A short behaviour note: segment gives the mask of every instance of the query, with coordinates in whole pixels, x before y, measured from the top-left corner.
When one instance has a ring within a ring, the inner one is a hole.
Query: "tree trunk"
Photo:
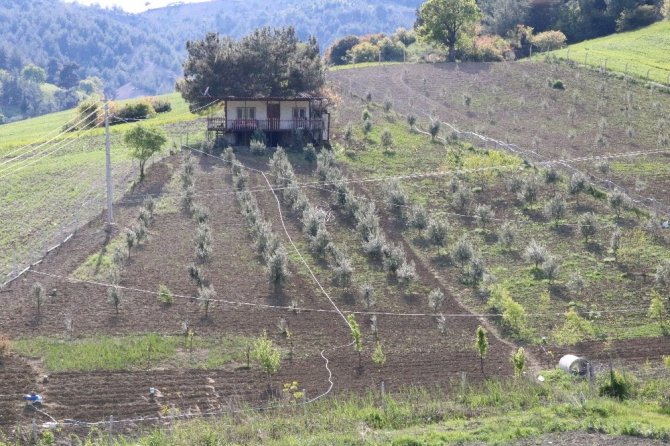
[[[144,173],[145,161],[140,161],[139,165],[140,169],[140,180],[143,180],[144,178]]]
[[[456,58],[455,43],[448,45],[448,62],[456,62]]]

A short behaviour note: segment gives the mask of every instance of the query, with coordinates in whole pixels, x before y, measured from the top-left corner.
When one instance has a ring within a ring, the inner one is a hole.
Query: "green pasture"
[[[670,66],[670,21],[665,20],[638,30],[622,33],[618,33],[607,36],[578,43],[559,50],[548,53],[564,59],[569,59],[578,63],[590,65],[596,67],[605,66],[609,70],[628,74],[640,78],[652,80],[660,83],[669,84]]]

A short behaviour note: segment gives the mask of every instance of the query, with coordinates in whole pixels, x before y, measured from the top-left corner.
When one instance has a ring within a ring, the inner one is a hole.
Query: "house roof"
[[[327,98],[306,93],[300,93],[292,96],[264,96],[260,95],[256,96],[231,96],[219,97],[218,99],[226,101],[299,101],[322,100]]]

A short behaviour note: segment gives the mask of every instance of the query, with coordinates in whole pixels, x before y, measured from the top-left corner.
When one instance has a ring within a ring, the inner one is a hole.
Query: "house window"
[[[237,107],[237,119],[245,119],[254,120],[255,118],[255,107]]]
[[[293,119],[306,119],[307,117],[307,112],[306,108],[302,107],[303,108],[297,107],[293,109]]]

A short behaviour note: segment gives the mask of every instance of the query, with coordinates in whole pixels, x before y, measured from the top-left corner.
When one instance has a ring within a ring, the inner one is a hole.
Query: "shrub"
[[[658,18],[658,11],[655,5],[644,4],[638,6],[633,9],[624,9],[616,20],[616,32],[623,32],[643,27],[654,23]]]
[[[415,205],[411,207],[409,224],[412,228],[417,229],[421,231],[427,228],[429,223],[429,218],[428,213],[425,207],[419,205]]]
[[[196,230],[196,234],[194,238],[194,243],[196,256],[201,263],[205,263],[209,261],[212,251],[211,245],[212,241],[211,231],[208,225],[204,224],[200,224]]]
[[[483,204],[479,205],[475,208],[475,215],[478,221],[482,228],[484,228],[491,222],[494,217],[494,213],[490,205]]]
[[[383,147],[388,150],[389,149],[393,146],[394,140],[393,142],[393,137],[391,133],[388,129],[384,129],[380,137],[380,141]]]
[[[44,303],[44,297],[45,295],[44,288],[41,283],[35,282],[31,288],[31,297],[35,304],[38,315],[41,313],[41,309]]]
[[[128,121],[136,121],[149,118],[155,115],[156,111],[149,101],[141,101],[134,104],[128,104],[118,109],[115,115],[117,119],[116,123],[120,123]]]
[[[325,227],[320,226],[317,231],[316,235],[310,238],[310,248],[316,255],[321,256],[325,255],[328,247],[331,243],[331,239],[329,234]]]
[[[415,115],[411,114],[410,113],[407,117],[407,122],[410,128],[410,130],[413,130],[415,125],[417,121],[417,117]]]
[[[365,120],[363,124],[363,131],[366,136],[372,131],[372,122],[369,120]]]
[[[445,299],[445,295],[443,293],[440,289],[436,288],[436,289],[431,290],[428,296],[428,302],[431,309],[435,312],[439,310],[443,303]]]
[[[189,212],[190,212],[191,208],[192,208],[195,190],[193,187],[194,186],[190,186],[182,192],[181,201],[182,207],[184,211]]]
[[[578,201],[579,194],[586,190],[587,181],[583,174],[577,172],[572,175],[568,187],[568,191],[571,195],[575,195]]]
[[[486,272],[484,261],[479,257],[473,257],[469,263],[466,267],[464,271],[464,277],[465,283],[474,286],[476,286],[481,283],[483,279]]]
[[[380,366],[384,365],[386,361],[386,356],[383,351],[382,344],[379,342],[377,342],[371,356],[372,361],[376,364]]]
[[[414,261],[405,261],[398,269],[396,273],[397,279],[400,285],[408,285],[416,280],[416,270]]]
[[[464,267],[466,263],[472,259],[474,252],[471,242],[464,236],[459,239],[454,248],[452,254],[455,260],[461,264],[461,267]]]
[[[209,209],[204,206],[197,204],[192,206],[192,215],[194,219],[199,225],[207,223],[209,216]]]
[[[553,89],[564,90],[565,88],[563,81],[559,80],[554,80],[556,81],[553,81],[552,85],[551,85]]]
[[[392,102],[389,100],[385,100],[383,105],[383,109],[385,113],[389,113],[391,110],[392,106]]]
[[[556,279],[559,272],[560,267],[556,259],[552,256],[548,256],[542,264],[540,269],[544,278],[548,279],[551,282]]]
[[[322,225],[325,220],[326,216],[325,211],[320,209],[309,206],[303,212],[302,220],[305,233],[311,237],[315,237],[317,234],[319,229]]]
[[[313,144],[309,143],[303,148],[304,158],[307,162],[312,163],[316,161],[317,157],[317,153],[315,148]]]
[[[381,234],[376,233],[367,239],[369,240],[363,242],[362,246],[365,253],[372,258],[377,260],[381,259],[384,254],[384,251],[387,249],[385,237]]]
[[[335,257],[334,262],[335,264],[333,269],[335,273],[335,281],[339,287],[349,287],[352,282],[353,271],[353,267],[350,259],[343,253],[339,251],[335,251],[334,256]]]
[[[623,400],[627,399],[633,396],[633,394],[635,383],[633,379],[630,375],[622,373],[615,369],[611,369],[609,375],[601,375],[599,387],[599,392],[601,396],[606,396]]]
[[[195,264],[191,264],[187,268],[190,280],[192,281],[197,288],[203,287],[205,281],[204,274],[202,270],[199,266]]]
[[[365,304],[366,309],[370,310],[369,309],[375,305],[376,301],[375,292],[373,286],[369,284],[365,284],[360,287],[359,292],[360,295]]]
[[[258,338],[253,342],[252,357],[257,360],[261,368],[269,377],[279,370],[281,363],[281,352],[278,348],[274,347],[272,340],[268,339],[266,331],[263,331],[262,336]]]
[[[526,361],[525,352],[523,347],[519,347],[517,351],[513,354],[511,358],[511,362],[513,363],[515,375],[517,378],[522,376]]]
[[[280,288],[287,280],[290,275],[288,268],[288,256],[286,252],[283,248],[277,248],[272,256],[270,256],[267,262],[267,273],[269,282],[276,288]]]
[[[204,318],[208,318],[208,311],[211,305],[213,300],[216,296],[216,293],[214,289],[211,285],[207,285],[199,288],[198,291],[198,300],[200,305],[205,312]]]
[[[580,227],[580,231],[585,240],[586,243],[588,243],[590,237],[594,237],[598,231],[598,222],[597,218],[595,214],[588,212],[590,213],[583,214],[579,217],[578,222]]]
[[[427,235],[428,239],[432,245],[438,247],[438,255],[441,247],[446,247],[449,229],[448,223],[442,219],[433,219],[428,226],[427,231]]]
[[[165,100],[157,99],[152,99],[151,101],[151,105],[152,105],[156,113],[162,113],[169,112],[173,109],[169,101]]]
[[[159,301],[164,304],[169,305],[173,304],[174,302],[174,296],[170,289],[166,286],[164,285],[160,285],[159,288]]]
[[[119,308],[121,304],[122,300],[122,295],[118,287],[110,287],[107,292],[108,296],[108,302],[115,307],[115,312],[118,316],[119,312]]]
[[[524,252],[524,257],[529,261],[534,263],[536,270],[540,264],[545,262],[549,256],[549,254],[546,248],[533,239],[526,248]]]
[[[453,195],[452,200],[452,204],[456,210],[462,213],[466,213],[473,199],[472,193],[470,189],[466,188],[459,188]]]
[[[628,196],[623,191],[617,190],[608,195],[608,202],[610,206],[615,213],[616,218],[619,219],[623,210],[627,209],[631,206],[632,202]]]
[[[565,35],[560,31],[546,31],[537,34],[531,37],[531,43],[535,46],[541,51],[549,51],[553,50],[558,49],[564,46],[567,39]]]
[[[392,274],[396,274],[398,270],[406,261],[406,255],[404,250],[401,245],[390,244],[384,254],[384,268]]]
[[[509,250],[512,246],[516,238],[517,230],[516,226],[510,222],[505,222],[500,228],[498,232],[498,241],[503,248]]]
[[[431,136],[432,141],[435,141],[440,129],[440,125],[441,125],[439,120],[433,120],[430,125],[429,128],[429,132]]]
[[[670,259],[663,259],[657,267],[655,274],[655,281],[657,285],[666,288],[670,287]]]
[[[144,200],[143,203],[143,208],[147,210],[150,216],[153,216],[155,209],[156,203],[152,196],[151,195],[147,195]]]
[[[250,143],[250,150],[253,155],[258,156],[264,156],[267,152],[267,148],[264,142],[259,140],[252,139]]]
[[[567,207],[565,199],[561,195],[556,195],[549,200],[546,204],[544,210],[546,217],[552,219],[554,222],[554,226],[557,227],[561,219],[565,216]]]
[[[395,181],[387,184],[386,189],[387,206],[398,218],[403,219],[408,201],[407,195],[398,182]]]
[[[524,203],[530,207],[537,201],[538,193],[538,185],[535,179],[531,178],[523,181],[521,189],[517,194],[517,198],[523,203]]]
[[[128,228],[126,229],[125,230],[125,238],[126,246],[128,250],[128,255],[130,255],[130,253],[131,249],[135,246],[136,242],[135,232]]]
[[[251,142],[255,141],[263,143],[264,147],[267,143],[267,135],[260,129],[255,129],[251,136]]]
[[[502,312],[502,319],[503,325],[519,335],[526,329],[526,321],[527,319],[524,307],[519,303],[515,301],[510,297],[509,297],[501,302]]]

